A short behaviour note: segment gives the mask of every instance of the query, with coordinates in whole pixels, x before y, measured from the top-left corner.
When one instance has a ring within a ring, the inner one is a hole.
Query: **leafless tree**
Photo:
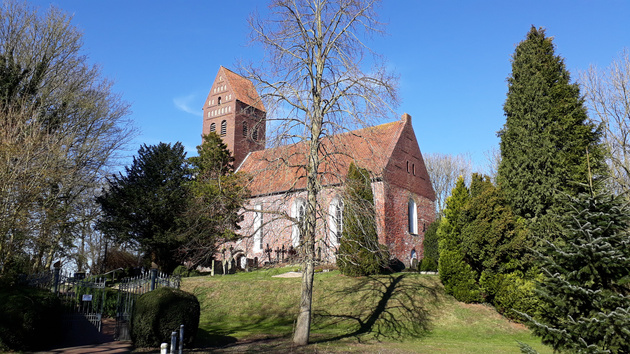
[[[454,188],[459,176],[463,176],[468,185],[473,168],[471,160],[469,156],[465,154],[460,154],[456,155],[437,153],[424,154],[424,159],[436,196],[436,214],[440,216],[445,206],[446,199]]]
[[[397,102],[396,79],[387,72],[380,58],[371,51],[364,41],[373,34],[382,33],[383,26],[376,18],[376,0],[273,0],[270,6],[270,16],[265,20],[254,14],[249,21],[252,31],[252,41],[264,45],[266,56],[263,66],[246,68],[248,75],[258,86],[271,117],[280,117],[279,120],[270,120],[270,126],[277,131],[276,138],[279,143],[302,142],[304,159],[298,167],[304,176],[306,196],[304,213],[299,223],[301,229],[300,252],[303,258],[303,275],[300,308],[292,342],[298,345],[307,345],[310,332],[315,251],[315,239],[318,211],[323,209],[318,203],[325,173],[320,168],[326,159],[332,159],[344,151],[329,151],[335,144],[322,144],[326,137],[368,125],[372,122],[391,117],[392,105]],[[287,158],[279,162],[286,165],[295,163],[296,159]]]
[[[30,258],[32,271],[50,267],[55,258],[64,255],[73,244],[73,237],[85,214],[77,207],[86,193],[93,191],[115,159],[120,148],[128,142],[133,132],[127,117],[128,105],[111,92],[112,83],[102,78],[98,67],[89,65],[85,56],[80,53],[82,44],[80,32],[71,25],[69,16],[52,7],[43,14],[23,3],[5,1],[0,6],[0,207],[0,268],[6,270],[16,255],[21,254]]]
[[[619,55],[605,70],[599,70],[596,66],[592,66],[581,75],[581,82],[585,90],[587,102],[592,114],[592,119],[602,125],[604,141],[609,151],[608,163],[612,179],[612,188],[618,193],[630,191],[630,54],[628,49],[624,49]]]

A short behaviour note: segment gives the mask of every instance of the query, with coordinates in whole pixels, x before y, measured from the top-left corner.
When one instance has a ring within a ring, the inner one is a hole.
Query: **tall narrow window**
[[[417,207],[415,201],[411,198],[408,203],[408,219],[409,233],[415,235],[419,234],[418,233],[417,214]]]
[[[243,122],[243,136],[247,138],[248,128],[247,122]]]
[[[253,137],[252,135],[253,140],[257,141],[258,139],[258,128],[254,128],[253,131]]]
[[[226,120],[223,120],[221,123],[221,130],[220,135],[225,137],[227,128],[227,124]]]
[[[262,206],[259,204],[254,207],[255,211],[254,218],[254,252],[261,252],[263,249],[263,219]]]
[[[215,123],[211,123],[210,128],[210,132],[216,132],[216,125]]]
[[[339,197],[335,197],[331,202],[329,209],[329,219],[330,239],[332,244],[337,245],[341,237],[343,229],[343,201]]]
[[[219,96],[217,100],[217,104],[220,105],[221,105],[221,97]]]
[[[304,224],[305,210],[306,205],[304,199],[298,198],[294,203],[292,209],[292,217],[297,221],[293,224],[292,233],[292,243],[293,247],[298,247],[300,243],[301,235]]]

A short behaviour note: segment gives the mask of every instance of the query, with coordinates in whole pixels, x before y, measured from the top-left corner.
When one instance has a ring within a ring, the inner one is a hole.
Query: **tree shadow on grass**
[[[420,277],[411,277],[406,274],[396,274],[387,276],[378,276],[361,278],[356,284],[336,291],[330,298],[346,298],[348,303],[328,306],[314,310],[314,326],[324,331],[333,327],[350,329],[350,332],[313,341],[317,343],[330,342],[352,337],[356,338],[360,341],[362,337],[369,336],[377,340],[385,339],[398,340],[409,337],[420,337],[426,334],[430,329],[430,323],[428,306],[434,306],[438,299],[438,287],[425,284]]]

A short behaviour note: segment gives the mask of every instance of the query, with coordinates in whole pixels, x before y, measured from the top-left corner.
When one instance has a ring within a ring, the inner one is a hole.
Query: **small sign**
[[[85,301],[92,301],[92,295],[90,294],[85,294],[83,295],[82,296],[82,300]]]

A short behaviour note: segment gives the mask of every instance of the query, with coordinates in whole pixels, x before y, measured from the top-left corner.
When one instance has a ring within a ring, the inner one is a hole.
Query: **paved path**
[[[73,354],[92,353],[130,353],[133,348],[131,341],[114,341],[115,323],[115,319],[103,319],[102,330],[100,334],[93,325],[82,316],[78,315],[71,318],[69,322],[69,328],[61,342],[54,348],[44,351],[35,352],[36,354],[53,353],[69,353]]]

